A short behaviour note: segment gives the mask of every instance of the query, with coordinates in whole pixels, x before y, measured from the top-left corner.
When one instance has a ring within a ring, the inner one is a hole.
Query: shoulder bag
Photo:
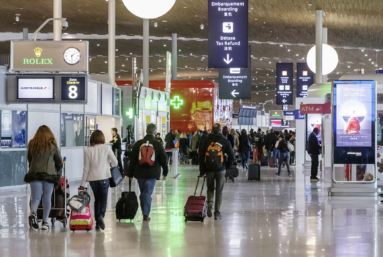
[[[111,173],[111,178],[109,178],[110,183],[110,187],[112,188],[116,187],[122,182],[123,178],[121,173],[118,167],[111,167],[110,171]]]

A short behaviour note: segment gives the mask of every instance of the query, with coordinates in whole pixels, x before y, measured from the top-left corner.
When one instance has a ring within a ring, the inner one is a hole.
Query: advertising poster
[[[306,127],[307,134],[306,136],[307,142],[308,142],[310,134],[313,132],[314,128],[318,128],[319,130],[317,137],[319,143],[321,146],[321,135],[322,131],[321,116],[320,114],[307,114]]]
[[[372,122],[374,118],[373,115],[375,97],[373,95],[372,85],[368,84],[337,84],[335,96],[336,98],[336,133],[337,147],[372,147]]]
[[[279,120],[275,120],[271,119],[270,122],[270,126],[273,127],[281,127],[282,125],[282,120],[278,119]]]

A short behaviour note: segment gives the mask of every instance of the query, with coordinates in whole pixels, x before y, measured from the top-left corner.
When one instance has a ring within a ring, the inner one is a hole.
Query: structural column
[[[149,87],[149,19],[143,19],[143,77],[144,75],[143,82],[143,86],[145,87]]]
[[[323,44],[328,44],[328,32],[327,28],[323,28],[322,30]],[[327,75],[323,75],[322,78],[323,82],[322,80],[322,83],[327,83]],[[323,52],[323,49],[322,50]],[[323,60],[322,61],[323,63]]]
[[[23,39],[24,41],[28,41],[29,40],[28,35],[28,28],[23,28]]]
[[[54,20],[53,23],[53,40],[56,41],[61,41],[62,39],[62,34],[61,21],[59,20]],[[53,18],[62,18],[62,0],[53,0]]]
[[[322,11],[320,10],[316,10],[316,74],[315,79],[316,79],[315,83],[317,84],[319,83],[323,83],[322,80],[322,45],[323,41],[322,36],[322,30],[323,26],[322,17]]]
[[[177,43],[177,35],[178,34],[174,33],[172,35],[172,80],[177,80],[177,48],[178,50]]]
[[[108,55],[108,69],[109,81],[113,87],[114,86],[115,86],[115,36],[115,29],[116,25],[115,12],[116,7],[115,6],[115,0],[109,0],[108,3]]]

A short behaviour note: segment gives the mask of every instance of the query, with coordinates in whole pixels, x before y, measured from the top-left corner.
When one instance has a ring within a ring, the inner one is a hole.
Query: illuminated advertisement
[[[375,119],[374,115],[375,102],[374,87],[370,84],[338,84],[334,91],[334,95],[336,107],[336,137],[337,147],[372,147],[372,123]]]
[[[306,119],[306,129],[307,133],[306,138],[308,143],[309,139],[309,137],[312,132],[313,132],[314,128],[318,128],[319,130],[319,132],[317,136],[316,136],[320,145],[321,145],[321,137],[322,129],[321,118],[321,114],[307,114]]]
[[[282,120],[281,119],[275,120],[271,119],[270,121],[270,125],[273,127],[281,127],[282,125]]]

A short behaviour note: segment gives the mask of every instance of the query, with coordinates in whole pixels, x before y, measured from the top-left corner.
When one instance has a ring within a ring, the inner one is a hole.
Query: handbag
[[[110,169],[111,175],[111,177],[109,179],[110,183],[110,187],[112,188],[116,187],[122,182],[123,178],[121,173],[118,167],[113,167]]]
[[[287,146],[290,152],[294,151],[295,149],[293,145],[293,144],[288,141],[287,142]]]

